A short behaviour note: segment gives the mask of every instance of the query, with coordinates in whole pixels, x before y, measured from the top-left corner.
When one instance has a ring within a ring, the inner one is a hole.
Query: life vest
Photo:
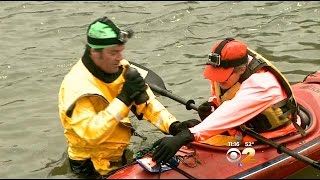
[[[214,82],[213,88],[217,98],[218,106],[225,101],[233,98],[240,87],[240,84],[248,78],[254,73],[265,70],[269,71],[274,74],[287,94],[287,98],[277,103],[272,106],[267,108],[254,118],[245,123],[244,126],[250,128],[259,133],[271,131],[284,127],[292,122],[298,131],[303,135],[305,134],[304,130],[296,123],[297,114],[299,110],[296,102],[294,97],[289,83],[279,70],[266,59],[257,53],[252,50],[248,48],[248,54],[253,57],[252,61],[248,65],[245,72],[242,75],[237,83],[229,89],[223,94],[221,94],[221,90],[219,86],[218,82]]]

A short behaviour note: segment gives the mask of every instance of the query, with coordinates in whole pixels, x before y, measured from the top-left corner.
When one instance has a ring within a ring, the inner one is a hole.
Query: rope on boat
[[[197,166],[198,164],[202,164],[201,163],[196,157],[196,149],[191,147],[191,146],[187,148],[194,150],[191,152],[186,152],[181,149],[179,151],[185,154],[186,155],[181,156],[183,155],[177,155],[177,156],[180,161],[181,162],[187,166],[191,168],[193,168]],[[194,163],[192,164],[186,162],[185,160],[189,158],[193,158],[194,159]]]

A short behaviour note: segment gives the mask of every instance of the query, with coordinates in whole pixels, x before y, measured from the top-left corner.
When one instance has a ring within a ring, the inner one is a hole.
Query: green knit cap
[[[98,19],[91,24],[90,25],[87,31],[87,39],[88,45],[92,48],[96,49],[109,47],[111,46],[125,44],[130,37],[132,36],[132,32],[121,31],[111,20],[106,17],[104,17]]]

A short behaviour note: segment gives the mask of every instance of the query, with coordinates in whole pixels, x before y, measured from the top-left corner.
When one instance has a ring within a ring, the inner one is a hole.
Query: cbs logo
[[[256,161],[254,157],[255,153],[255,150],[252,148],[247,148],[243,149],[242,154],[237,148],[232,148],[228,150],[226,154],[226,157],[229,162],[234,163],[239,162],[239,161],[242,163],[252,163]],[[248,155],[244,158],[240,161],[240,160],[241,158],[241,154],[245,155],[246,154]]]

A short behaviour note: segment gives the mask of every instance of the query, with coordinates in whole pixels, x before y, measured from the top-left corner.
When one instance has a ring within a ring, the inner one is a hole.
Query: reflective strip
[[[155,125],[157,127],[160,129],[161,129],[161,126],[163,122],[163,118],[161,114]]]
[[[110,114],[111,114],[119,121],[122,119],[120,113],[113,114],[116,112],[110,112]]]
[[[120,121],[125,117],[128,115],[130,109],[120,100],[116,98],[109,104],[109,105],[106,110],[112,115],[119,121]]]
[[[156,112],[158,111],[159,112],[166,109],[165,108],[157,99],[152,99],[151,103],[153,107],[153,111],[157,111]]]

